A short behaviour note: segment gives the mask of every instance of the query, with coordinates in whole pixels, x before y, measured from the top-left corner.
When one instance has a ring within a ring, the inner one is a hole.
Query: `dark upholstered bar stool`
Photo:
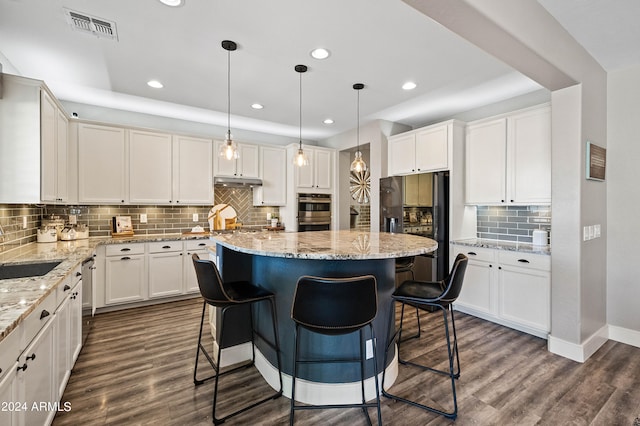
[[[415,256],[410,256],[406,257],[397,258],[395,262],[395,270],[396,278],[398,274],[409,272],[411,275],[411,279],[415,281],[415,276],[413,268],[415,264]],[[420,313],[418,308],[416,308],[417,328],[417,333],[405,338],[404,340],[420,337],[420,332],[421,328],[420,321]],[[404,303],[401,309],[401,321],[404,317]],[[401,334],[398,338],[402,338]]]
[[[381,415],[374,330],[372,323],[377,313],[377,284],[374,276],[367,275],[353,278],[326,278],[307,276],[300,277],[296,285],[291,312],[291,317],[295,323],[294,344],[294,366],[292,385],[290,424],[294,425],[294,410],[345,408],[361,407],[366,416],[368,423],[372,424],[366,408],[377,407],[378,425],[382,424]],[[295,385],[299,364],[313,364],[317,363],[360,363],[362,403],[358,404],[312,405],[295,405]],[[299,359],[301,328],[313,333],[325,335],[343,335],[359,332],[359,358]],[[373,357],[376,403],[367,403],[365,399],[365,338],[363,329],[368,326],[373,345]]]
[[[448,412],[391,394],[384,389],[384,372],[382,382],[382,391],[385,396],[444,416],[454,420],[457,416],[457,403],[455,385],[455,380],[460,376],[460,366],[453,308],[452,304],[457,298],[461,290],[468,259],[465,255],[459,254],[456,259],[449,275],[444,281],[429,282],[409,280],[403,282],[393,294],[391,298],[401,303],[416,307],[422,310],[437,309],[442,310],[447,345],[449,370],[445,371],[401,359],[401,340],[399,336],[402,329],[402,316],[399,330],[394,333],[389,341],[385,351],[385,366],[389,348],[396,342],[398,346],[398,359],[401,364],[416,367],[448,376],[451,381],[453,404],[453,410]],[[448,311],[451,317],[451,326],[453,333],[453,341],[451,341],[448,322]],[[457,365],[457,372],[454,366],[454,358]]]
[[[272,399],[276,399],[282,395],[282,384],[280,351],[277,332],[277,323],[274,296],[273,294],[246,281],[228,282],[223,282],[215,264],[208,260],[201,260],[196,253],[192,257],[201,294],[204,300],[194,371],[194,384],[199,385],[210,379],[215,378],[212,415],[214,424],[221,424],[227,419],[248,410]],[[280,390],[258,401],[246,405],[220,419],[216,418],[216,407],[219,377],[254,365],[255,359],[254,338],[256,334],[276,352],[277,366],[280,383]],[[249,310],[251,316],[250,320],[252,331],[251,339],[252,349],[252,358],[251,363],[220,372],[221,343],[223,339],[225,316],[229,308],[236,307],[242,305],[250,305]],[[202,344],[202,336],[205,313],[207,304],[214,307],[222,309],[219,326],[220,330],[220,340],[217,353],[217,364]],[[262,301],[269,303],[271,309],[273,332],[273,342],[271,342],[254,329],[251,306]],[[197,379],[198,358],[201,350],[215,371],[213,376],[202,379]]]

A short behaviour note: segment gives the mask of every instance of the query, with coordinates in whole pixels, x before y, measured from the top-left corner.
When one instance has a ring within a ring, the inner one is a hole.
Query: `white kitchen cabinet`
[[[50,424],[56,412],[55,408],[47,404],[55,400],[56,388],[54,382],[54,358],[55,360],[53,333],[53,321],[49,320],[42,328],[18,359],[18,370],[17,378],[18,400],[26,404],[27,410],[19,413],[19,425],[43,425]]]
[[[311,189],[315,192],[331,192],[333,185],[333,166],[335,155],[335,150],[325,148],[305,146],[303,149],[308,158],[309,165],[300,167],[294,166],[297,185],[299,191],[307,191]]]
[[[70,340],[69,345],[70,349],[69,353],[70,359],[69,371],[72,369],[77,359],[82,348],[82,281],[77,281],[70,296]]]
[[[469,260],[461,293],[455,304],[456,309],[545,339],[550,331],[550,256],[519,252],[471,247],[454,246],[454,257],[459,253],[467,254]]]
[[[0,403],[7,404],[6,409],[0,410],[0,424],[4,426],[9,426],[18,425],[17,411],[15,410],[16,404],[22,404],[19,400],[17,394],[17,387],[16,372],[19,364],[15,360],[11,363],[5,365],[2,372],[7,374],[0,375]]]
[[[205,240],[189,240],[184,242],[185,255],[184,258],[184,293],[197,293],[200,291],[193,263],[192,256],[193,254],[197,254],[200,259],[209,259],[210,250],[206,247],[213,244]]]
[[[220,156],[219,153],[220,147],[226,142],[216,140],[214,143],[214,170],[215,176],[234,177],[259,178],[259,147],[255,145],[243,143],[237,143],[239,158],[230,160]]]
[[[170,134],[130,129],[129,132],[129,202],[133,204],[172,204],[172,138]]]
[[[41,93],[41,128],[41,198],[42,202],[63,203],[69,201],[67,177],[68,161],[68,120],[64,112],[60,110],[53,98],[43,89]]]
[[[145,300],[147,297],[147,288],[144,247],[144,243],[136,244],[120,244],[108,246],[106,251],[105,268],[105,294],[104,303],[108,305],[125,303]]]
[[[128,198],[126,191],[126,184],[128,180],[128,171],[126,157],[126,134],[125,129],[121,128],[83,123],[78,123],[78,165],[79,169],[78,184],[78,197],[80,203],[95,204],[105,203],[110,204],[123,204]]]
[[[447,170],[449,166],[449,140],[450,126],[454,123],[451,121],[446,123],[434,125],[389,137],[388,144],[388,175],[401,175],[442,170]]]
[[[551,150],[550,107],[544,106],[520,111],[496,118],[469,123],[467,127],[465,146],[466,165],[465,186],[466,204],[498,205],[517,204],[521,205],[540,204],[549,204],[551,200]]]
[[[254,206],[282,206],[286,204],[286,179],[287,173],[286,154],[286,150],[280,147],[260,146],[260,177],[262,180],[262,186],[253,188],[253,202]]]
[[[183,291],[183,246],[181,241],[169,241],[165,242],[158,242],[148,243],[148,275],[149,297],[153,298],[180,295]]]
[[[176,204],[188,205],[193,204],[208,205],[213,203],[212,166],[212,140],[177,135],[173,135],[173,198]]]

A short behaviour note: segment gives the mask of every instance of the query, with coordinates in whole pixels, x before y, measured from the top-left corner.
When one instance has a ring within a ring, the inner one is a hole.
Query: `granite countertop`
[[[239,232],[227,234],[212,235],[212,239],[223,246],[239,252],[265,256],[291,258],[325,260],[347,260],[384,259],[425,254],[437,250],[437,242],[431,239],[414,235],[340,230],[340,231],[290,232],[277,233],[267,232],[243,233]]]
[[[0,254],[0,267],[6,264],[19,264],[60,261],[61,263],[48,273],[42,276],[0,280],[0,343],[13,330],[48,296],[55,291],[56,287],[84,260],[93,255],[97,246],[103,244],[114,244],[201,239],[210,239],[210,234],[197,235],[176,233],[174,234],[136,235],[129,237],[102,237],[71,241],[60,241],[53,243],[31,243]]]
[[[530,243],[526,243],[497,240],[470,238],[472,239],[452,240],[451,244],[475,247],[513,251],[534,254],[551,255],[551,249],[549,245],[541,246],[535,246]]]

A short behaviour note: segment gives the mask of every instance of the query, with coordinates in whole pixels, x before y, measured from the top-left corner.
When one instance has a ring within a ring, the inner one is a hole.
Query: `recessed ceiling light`
[[[168,6],[175,7],[180,6],[183,4],[184,0],[160,0],[160,2]]]
[[[162,83],[156,80],[151,80],[147,82],[148,86],[159,89],[164,87]]]
[[[329,118],[326,119],[322,122],[325,124],[333,124],[334,122],[334,120]]]
[[[412,90],[416,88],[417,87],[416,83],[410,81],[408,82],[407,82],[402,85],[402,89],[407,90]]]
[[[326,49],[322,48],[316,48],[310,52],[310,54],[313,58],[318,59],[325,59],[329,57],[330,56],[330,52]]]
[[[254,109],[262,109],[265,107],[261,104],[257,103],[254,103],[250,106]]]

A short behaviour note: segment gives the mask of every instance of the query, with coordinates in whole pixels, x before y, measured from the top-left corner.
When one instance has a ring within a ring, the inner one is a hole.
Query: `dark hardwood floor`
[[[547,352],[544,340],[463,314],[456,314],[462,373],[457,383],[459,410],[456,425],[640,425],[640,349],[620,343],[609,341],[585,363],[581,364]],[[53,425],[211,425],[212,380],[196,388],[192,380],[194,356],[202,301],[198,298],[188,300],[97,315],[93,330],[77,361],[62,400],[71,402],[71,411],[57,413]],[[450,387],[446,377],[401,367],[400,376],[391,389],[395,393],[416,396],[424,402],[450,407],[449,395]],[[402,352],[406,358],[423,358],[433,365],[444,366],[446,355],[440,314],[423,314],[422,328],[429,341],[410,340],[403,344]],[[254,368],[221,379],[220,404],[221,415],[228,407],[270,390]],[[383,423],[390,425],[445,425],[454,423],[434,414],[383,398]],[[226,421],[230,425],[283,425],[289,422],[289,399],[282,397]],[[327,410],[296,413],[296,424],[341,425],[367,424],[359,409],[346,410]],[[416,325],[414,315],[409,315],[408,332]],[[375,410],[370,410],[371,419],[375,422]]]

